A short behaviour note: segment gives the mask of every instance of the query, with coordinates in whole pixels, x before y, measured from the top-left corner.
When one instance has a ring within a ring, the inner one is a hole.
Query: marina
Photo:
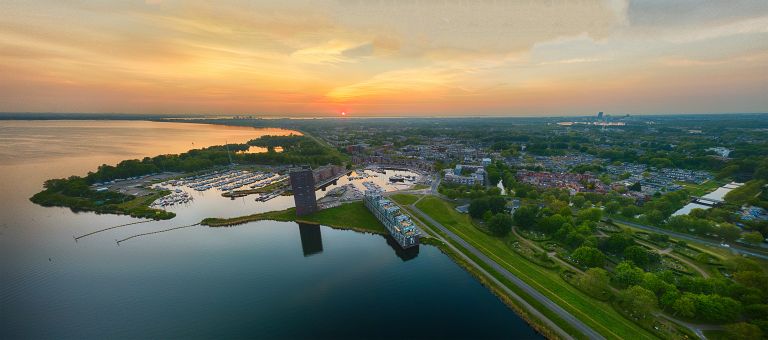
[[[262,221],[231,228],[186,227],[212,216],[232,217],[293,207],[292,197],[282,195],[265,202],[256,202],[252,197],[226,198],[215,188],[199,191],[183,186],[165,185],[171,192],[180,189],[195,198],[190,203],[164,207],[178,215],[169,221],[147,221],[123,215],[76,213],[69,209],[42,207],[28,201],[45,180],[72,174],[83,175],[102,164],[115,164],[121,160],[189,150],[192,139],[197,147],[221,144],[239,134],[244,141],[263,131],[250,128],[227,128],[211,125],[143,122],[93,122],[0,122],[9,132],[29,141],[29,149],[0,145],[13,166],[0,166],[0,185],[7,194],[1,208],[7,221],[0,238],[0,298],[4,312],[2,338],[54,338],[58,339],[145,338],[150,334],[156,338],[312,338],[336,328],[335,337],[354,338],[370,330],[402,305],[389,297],[397,295],[404,301],[420,301],[410,312],[425,316],[417,323],[407,323],[396,329],[383,329],[380,337],[393,338],[406,334],[416,337],[542,338],[535,331],[436,247],[421,247],[417,256],[405,263],[384,237],[321,226],[323,252],[305,258],[297,223]],[[322,299],[298,299],[286,304],[286,297],[293,296],[311,281],[322,280]],[[88,125],[88,138],[77,138],[69,127]],[[359,180],[351,182],[344,176],[337,185],[364,189]],[[111,140],[134,140],[123,149],[110,148]],[[369,179],[392,191],[387,180],[373,175]],[[166,173],[154,176],[180,178],[183,174]],[[322,330],[298,326],[307,324],[324,325]],[[71,145],[77,154],[61,149],[59,145]],[[116,183],[142,184],[147,178]],[[72,238],[109,228],[82,238],[76,244]],[[427,292],[420,288],[442,282]],[[349,313],[367,309],[367,314]],[[447,303],[450,308],[433,308]],[[347,280],[331,280],[344,275]]]

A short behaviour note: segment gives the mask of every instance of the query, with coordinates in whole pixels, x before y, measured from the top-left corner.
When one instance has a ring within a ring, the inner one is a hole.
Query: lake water
[[[293,223],[262,221],[229,228],[191,227],[132,239],[117,245],[115,240],[143,233],[196,223],[203,217],[282,209],[293,205],[290,197],[281,197],[258,206],[251,199],[223,200],[213,193],[187,207],[178,207],[176,219],[127,226],[92,235],[75,242],[72,236],[139,220],[124,216],[72,213],[69,209],[37,207],[28,200],[48,178],[82,175],[103,163],[112,164],[124,159],[182,152],[188,149],[232,142],[242,142],[267,134],[288,134],[292,131],[191,124],[124,121],[0,121],[0,189],[4,194],[0,210],[0,338],[387,338],[400,337],[423,338],[542,338],[478,282],[435,248],[422,245],[417,252],[399,252],[382,236]]]

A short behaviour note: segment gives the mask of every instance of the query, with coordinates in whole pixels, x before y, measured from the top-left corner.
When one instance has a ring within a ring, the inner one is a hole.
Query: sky
[[[619,114],[768,112],[768,1],[620,0],[450,0],[172,1],[158,0],[134,1],[0,0],[0,112],[96,112],[171,114],[246,114],[280,116],[316,115],[381,116],[520,116]]]

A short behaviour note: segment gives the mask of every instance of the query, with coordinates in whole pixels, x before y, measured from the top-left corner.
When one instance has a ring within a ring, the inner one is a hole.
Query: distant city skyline
[[[370,1],[227,1],[215,2],[148,0],[143,2],[43,1],[3,1],[0,10],[0,112],[30,112],[243,115],[282,117],[341,116],[343,112],[349,117],[386,116],[586,116],[602,111],[607,115],[768,112],[768,1],[751,1],[507,1],[382,2]]]

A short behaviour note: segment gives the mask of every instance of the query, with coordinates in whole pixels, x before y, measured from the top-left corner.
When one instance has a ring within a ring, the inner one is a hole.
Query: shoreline
[[[550,329],[541,321],[515,302],[513,298],[507,294],[495,283],[491,279],[470,265],[458,254],[452,250],[443,242],[433,236],[425,235],[421,240],[421,244],[436,247],[453,262],[469,274],[518,316],[528,325],[540,334],[549,339],[561,339],[555,332]],[[379,228],[374,228],[370,225],[363,227],[353,222],[348,224],[325,220],[316,213],[303,217],[295,216],[295,207],[279,211],[273,211],[237,217],[225,219],[221,218],[206,218],[199,224],[214,228],[229,227],[260,221],[271,221],[305,223],[321,225],[340,230],[349,230],[358,232],[385,236],[389,234],[376,219]],[[353,202],[325,210],[336,209],[340,212],[347,213],[351,210],[356,208],[356,204],[362,207],[362,202]],[[366,209],[366,213],[370,214]]]

